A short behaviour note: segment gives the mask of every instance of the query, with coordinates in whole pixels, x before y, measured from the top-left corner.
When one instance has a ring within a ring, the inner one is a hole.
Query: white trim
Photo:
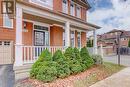
[[[49,4],[45,4],[45,3],[43,3],[41,0],[35,0],[33,1],[33,0],[29,0],[29,2],[44,7],[44,8],[47,8],[53,10],[53,0],[51,1],[51,3],[49,2]],[[34,2],[34,1],[38,1],[38,2]],[[38,2],[40,2],[38,3]],[[50,4],[52,4],[50,5]],[[48,0],[47,1],[48,1]],[[50,0],[49,0],[50,1]],[[52,5],[52,6],[51,6]]]
[[[74,47],[76,47],[75,40],[76,42],[75,37],[75,30],[72,30],[70,29],[71,33],[72,31],[74,32]],[[70,40],[71,38],[71,34],[70,32]]]

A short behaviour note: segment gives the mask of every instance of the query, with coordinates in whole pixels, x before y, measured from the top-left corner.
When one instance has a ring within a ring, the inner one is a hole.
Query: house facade
[[[14,18],[15,19],[10,19],[7,14],[0,14],[0,45],[4,47],[11,44],[13,46],[9,52],[13,52],[10,57],[14,59],[14,65],[17,66],[21,66],[25,64],[27,64],[35,62],[42,51],[47,48],[52,52],[52,54],[58,49],[63,50],[63,52],[65,48],[70,46],[75,47],[82,48],[80,47],[86,46],[86,35],[88,31],[92,31],[96,32],[96,29],[99,29],[100,27],[96,25],[88,23],[87,20],[87,11],[91,8],[87,0],[16,0],[16,14]],[[9,58],[9,56],[2,56],[3,59]],[[2,49],[1,52],[5,53]],[[93,37],[96,37],[96,33],[94,34],[95,36]],[[96,43],[96,38],[95,40],[95,45]],[[5,9],[3,8],[5,7],[1,8],[0,9]]]

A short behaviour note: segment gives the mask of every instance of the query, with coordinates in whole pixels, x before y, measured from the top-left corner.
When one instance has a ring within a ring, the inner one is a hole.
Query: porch
[[[35,62],[38,58],[41,53],[44,49],[48,49],[53,55],[57,49],[64,51],[65,49],[66,48],[70,46],[75,47],[82,48],[80,47],[86,46],[86,32],[93,30],[95,39],[94,40],[94,44],[95,54],[96,52],[97,45],[96,42],[96,30],[97,28],[87,23],[82,21],[78,21],[77,19],[69,18],[71,17],[66,17],[62,15],[56,14],[52,14],[52,12],[40,10],[32,7],[24,6],[21,4],[17,4],[16,9],[16,35],[15,54],[15,61],[14,66],[22,66],[27,64],[31,64]]]

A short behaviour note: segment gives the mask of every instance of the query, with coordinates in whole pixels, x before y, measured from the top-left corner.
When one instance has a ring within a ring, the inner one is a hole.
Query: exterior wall
[[[87,40],[86,36],[86,32],[81,32],[81,45],[82,47],[86,46]]]
[[[53,9],[54,11],[58,11],[62,12],[62,0],[53,0]]]
[[[64,31],[62,27],[57,26],[53,25],[55,26],[51,26],[50,29],[50,46],[63,46],[63,33]]]
[[[22,35],[23,39],[22,37],[23,41],[23,44],[26,45],[33,45],[33,23],[29,22],[25,22],[27,23],[26,28],[28,30],[24,30],[23,28],[23,37]]]

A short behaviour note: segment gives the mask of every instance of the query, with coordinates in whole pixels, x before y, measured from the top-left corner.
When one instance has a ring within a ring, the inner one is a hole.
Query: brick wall
[[[63,46],[63,33],[64,31],[62,27],[57,26],[53,25],[55,26],[51,26],[50,29],[50,45],[53,46]]]

